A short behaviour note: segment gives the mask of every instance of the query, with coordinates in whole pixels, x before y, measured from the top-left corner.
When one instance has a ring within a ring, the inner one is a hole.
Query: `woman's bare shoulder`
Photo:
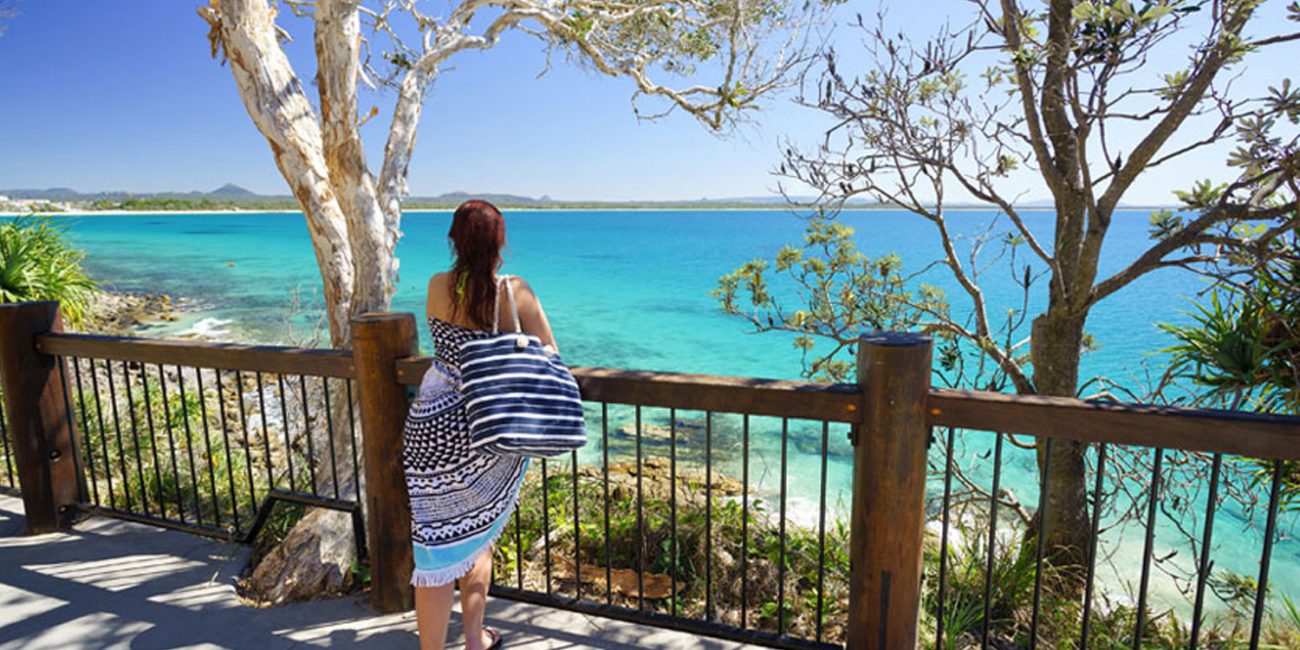
[[[517,293],[523,293],[532,294],[533,292],[531,287],[525,279],[517,275],[509,275],[512,289]]]
[[[535,306],[539,301],[532,288],[526,280],[521,277],[512,275],[510,277],[511,289],[515,296],[517,301],[522,309],[535,309]]]
[[[450,275],[447,271],[433,274],[430,279],[427,286],[426,314],[431,316],[440,315],[445,308],[447,289],[450,285],[448,279]]]

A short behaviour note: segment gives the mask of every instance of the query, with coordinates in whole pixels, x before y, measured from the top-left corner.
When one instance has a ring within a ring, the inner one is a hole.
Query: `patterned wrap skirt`
[[[528,465],[528,457],[513,455],[491,455],[469,449],[470,438],[463,397],[459,390],[457,373],[435,361],[421,385],[419,393],[409,410],[404,429],[403,463],[411,510],[414,569],[411,582],[416,587],[442,586],[462,577],[501,534],[517,502],[522,481]]]

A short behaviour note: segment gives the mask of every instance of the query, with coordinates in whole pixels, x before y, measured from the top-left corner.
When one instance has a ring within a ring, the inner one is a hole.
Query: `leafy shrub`
[[[80,326],[87,317],[95,286],[82,268],[83,253],[73,248],[66,238],[64,230],[45,217],[24,217],[0,223],[0,302],[7,303],[52,300],[61,302],[63,318],[72,327]]]

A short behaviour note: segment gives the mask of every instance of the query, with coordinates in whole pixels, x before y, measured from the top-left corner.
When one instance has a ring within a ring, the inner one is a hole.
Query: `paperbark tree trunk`
[[[287,57],[279,46],[272,8],[263,0],[215,0],[201,12],[211,25],[227,58],[240,96],[254,123],[268,142],[277,166],[303,211],[321,275],[332,343],[337,345],[350,340],[350,315],[354,298],[353,263],[345,216],[332,183],[323,150],[321,130],[309,101]]]
[[[359,22],[352,3],[322,1],[318,7],[317,40],[322,116],[320,123],[278,39],[273,8],[264,0],[215,0],[200,13],[208,20],[230,65],[240,96],[253,121],[270,145],[276,164],[302,208],[321,275],[332,346],[350,348],[351,317],[358,312],[386,309],[391,292],[387,264],[382,263],[382,220],[372,179],[366,167],[356,123],[356,85],[358,72]],[[355,555],[350,517],[344,513],[315,510],[292,529],[283,543],[258,565],[247,584],[253,596],[275,603],[289,602],[346,589]],[[349,450],[352,444],[345,396],[336,393],[331,417],[339,425],[325,430],[335,443],[314,445],[318,450]],[[352,482],[352,455],[340,452],[332,462],[337,464],[341,496],[355,499],[361,488]],[[313,458],[318,467],[330,466],[331,459]],[[322,482],[326,473],[316,472]]]
[[[359,131],[357,87],[360,71],[360,18],[356,3],[348,0],[320,0],[315,7],[315,46],[318,64],[317,79],[320,101],[324,158],[329,172],[329,182],[338,198],[347,226],[352,257],[354,290],[351,315],[388,309],[394,285],[396,229],[388,230],[379,203],[375,183],[366,161]],[[335,347],[350,347],[350,341],[333,340]]]

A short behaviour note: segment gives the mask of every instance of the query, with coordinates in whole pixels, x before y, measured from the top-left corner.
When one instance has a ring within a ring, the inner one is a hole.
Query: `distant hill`
[[[84,193],[65,187],[41,189],[0,189],[0,195],[19,200],[56,202],[77,209],[104,210],[161,210],[194,211],[229,209],[268,210],[296,210],[299,204],[290,195],[261,195],[231,182],[210,191],[168,192],[142,193],[138,192],[110,191]],[[624,201],[555,199],[548,195],[533,197],[504,193],[475,193],[464,191],[453,191],[437,195],[407,197],[402,204],[408,209],[450,209],[471,198],[485,199],[503,208],[563,209],[786,209],[790,204],[786,197],[775,195],[713,198],[705,197],[694,200],[632,200]],[[887,208],[891,206],[859,199],[848,204],[852,208]],[[809,206],[815,199],[811,196],[795,196],[789,198],[800,205]]]
[[[242,187],[231,183],[227,183],[221,187],[209,193],[209,196],[226,198],[231,199],[237,199],[245,197],[259,197],[255,193]]]
[[[40,189],[14,189],[0,190],[0,195],[19,200],[47,201],[68,204],[80,209],[106,210],[195,210],[235,209],[294,210],[299,206],[293,196],[285,195],[262,195],[232,183],[228,183],[211,191],[141,193],[118,191],[83,193],[67,187]],[[475,193],[463,191],[454,191],[437,195],[407,197],[402,204],[408,209],[450,209],[471,198],[485,199],[503,208],[557,209],[725,209],[784,209],[790,205],[786,196],[770,195],[715,198],[704,197],[694,200],[630,200],[624,201],[555,199],[547,195],[536,197],[503,193]],[[1035,199],[1018,203],[1022,209],[1049,209],[1053,208],[1051,200]],[[866,200],[848,202],[847,207],[859,209],[888,208],[893,206]],[[813,196],[794,196],[789,199],[802,206],[812,205]],[[1140,209],[1157,206],[1121,204],[1121,209]],[[951,208],[975,207],[983,209],[988,207],[953,204]]]
[[[15,199],[38,200],[69,202],[109,202],[163,200],[178,200],[199,201],[204,200],[246,202],[257,202],[294,201],[293,197],[286,195],[260,195],[234,184],[226,184],[215,190],[208,192],[193,191],[187,192],[174,192],[143,193],[119,191],[111,191],[84,193],[68,188],[28,189],[0,189],[0,194]]]
[[[478,199],[485,200],[494,204],[507,205],[526,205],[552,202],[549,197],[534,198],[525,196],[500,193],[473,193],[461,191],[454,191],[435,196],[407,197],[405,203],[451,203],[458,204],[470,199]]]

